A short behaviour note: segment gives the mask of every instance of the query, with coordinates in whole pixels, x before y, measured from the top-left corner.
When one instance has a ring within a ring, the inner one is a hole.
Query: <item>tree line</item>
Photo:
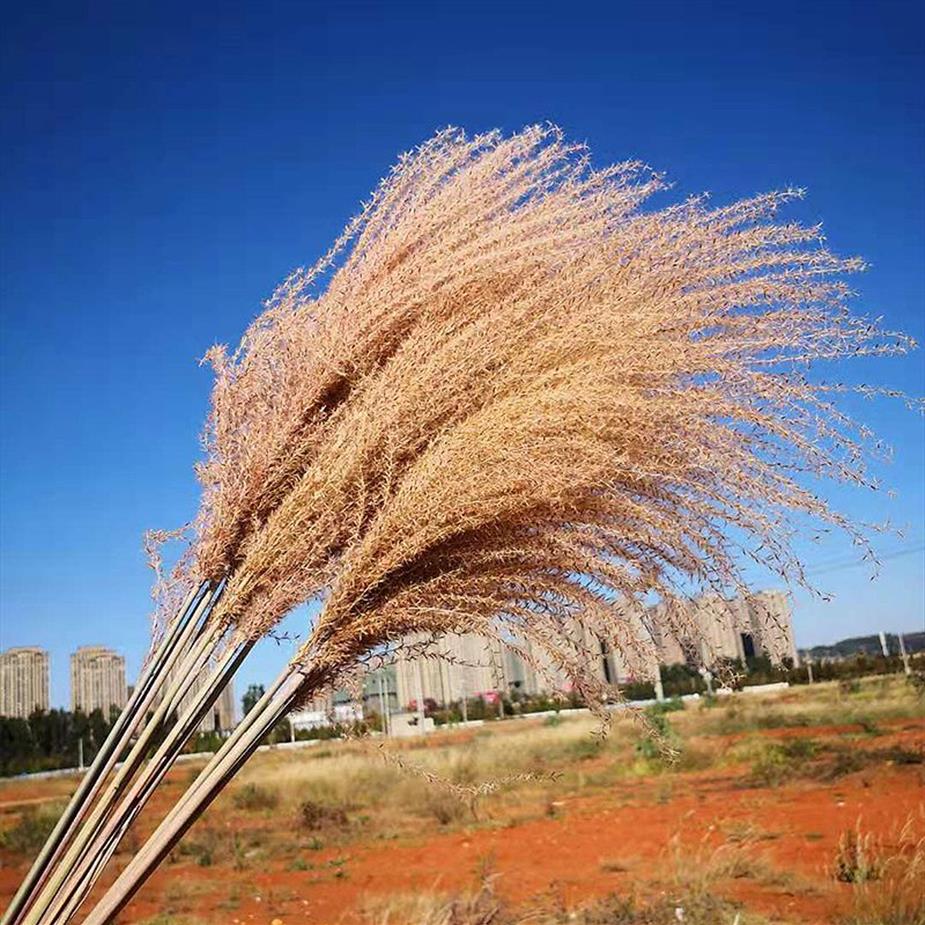
[[[121,712],[114,706],[107,715],[97,708],[88,714],[78,711],[73,712],[61,709],[34,712],[26,719],[16,717],[0,716],[0,775],[6,776],[78,766],[82,751],[84,763],[90,763]]]
[[[82,753],[85,764],[90,764],[121,711],[114,706],[106,716],[99,708],[88,714],[57,709],[35,712],[27,719],[0,716],[0,776],[4,776],[77,767]],[[491,704],[480,698],[469,698],[465,712],[459,703],[440,705],[432,701],[425,702],[425,713],[438,724],[458,722],[463,718],[492,720],[506,716],[583,705],[575,694],[554,697],[543,695],[523,695],[513,690],[505,695],[501,704]],[[905,667],[901,657],[860,654],[852,658],[815,663],[812,668],[814,681],[845,681],[869,675],[900,673]],[[732,662],[728,665],[739,677],[739,686],[784,681],[794,684],[806,684],[810,679],[806,663],[796,668],[788,661],[774,666],[765,656],[757,656],[746,663]],[[678,664],[660,668],[664,695],[669,698],[708,691],[704,677],[691,666]],[[651,682],[621,684],[621,693],[629,700],[654,699],[655,689]],[[189,744],[190,751],[215,751],[221,744],[223,733],[202,732]],[[337,737],[345,731],[337,726],[327,726],[316,729],[296,731],[296,739]],[[288,741],[292,734],[287,719],[282,719],[263,739],[268,744]],[[909,657],[915,682],[925,691],[925,656],[918,653]],[[251,685],[241,699],[245,716],[263,694],[263,685]],[[352,731],[380,729],[382,720],[374,709],[367,711],[366,719]]]

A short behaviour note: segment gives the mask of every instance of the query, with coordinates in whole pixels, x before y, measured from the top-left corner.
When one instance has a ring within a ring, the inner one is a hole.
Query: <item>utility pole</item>
[[[380,714],[382,726],[382,732],[385,736],[389,736],[390,732],[389,728],[390,724],[389,710],[385,693],[384,684],[384,678],[382,672],[378,676],[378,684],[380,707]]]
[[[423,689],[423,669],[422,665],[423,661],[422,657],[418,656],[417,660],[417,708],[419,732],[422,737],[425,733],[425,719]]]
[[[290,742],[293,743],[296,741],[294,723],[292,717],[291,713],[286,715],[289,723],[290,731]]]
[[[654,679],[654,686],[656,701],[660,703],[665,700],[663,684],[661,677],[660,665],[658,655],[653,652],[652,664],[652,668]]]
[[[904,673],[908,676],[912,674],[907,651],[904,642],[904,638],[902,633],[897,633],[898,641],[902,660],[904,668]]]
[[[808,657],[806,659],[806,663],[808,678],[808,682],[810,685],[814,683],[812,658]]]
[[[704,680],[707,688],[707,694],[712,697],[714,693],[712,683],[713,677],[712,673],[708,668],[702,667],[700,673]]]
[[[80,771],[84,769],[84,752],[83,739],[82,735],[79,739],[78,746],[79,767]]]
[[[885,634],[883,631],[880,631],[879,636],[883,657],[889,657],[889,651]]]

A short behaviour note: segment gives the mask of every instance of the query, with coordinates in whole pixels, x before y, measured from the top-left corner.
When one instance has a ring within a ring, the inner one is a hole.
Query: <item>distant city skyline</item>
[[[226,728],[241,713],[238,698],[252,684],[268,684],[277,672],[276,664],[288,656],[284,647],[274,642],[271,648],[264,642],[264,647],[273,651],[277,658],[269,659],[265,650],[262,659],[259,647],[254,654],[258,657],[247,660],[230,686],[223,691],[215,711],[203,722],[203,728]],[[126,664],[130,661],[124,655],[100,645],[78,646],[74,652],[58,652],[41,647],[28,646],[18,647],[28,651],[46,652],[49,691],[48,708],[73,709],[73,657],[81,651],[107,652]],[[881,631],[890,634],[911,634],[925,630],[921,620],[918,625],[895,626],[887,621],[880,627],[861,632],[837,632],[831,635],[814,637],[812,641],[805,641],[797,628],[800,622],[798,611],[795,606],[792,613],[793,637],[792,642],[798,652],[820,645],[833,644],[844,639],[860,636],[875,635]],[[139,671],[129,672],[123,666],[126,690],[132,687]],[[0,633],[0,665],[5,654],[16,649],[4,649]],[[135,654],[139,670],[142,659]],[[725,651],[725,644],[719,644],[719,651]],[[778,591],[760,593],[778,595]]]

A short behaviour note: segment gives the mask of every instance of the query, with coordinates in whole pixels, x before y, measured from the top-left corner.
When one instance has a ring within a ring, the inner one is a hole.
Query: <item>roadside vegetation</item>
[[[256,902],[252,879],[274,871],[274,887],[261,887],[258,921],[304,921],[294,915],[315,889],[347,889],[359,920],[374,925],[659,925],[671,923],[761,925],[792,921],[767,910],[784,897],[819,904],[837,898],[836,925],[925,925],[924,817],[915,804],[897,805],[893,832],[854,815],[823,831],[808,830],[802,837],[807,846],[824,844],[824,858],[809,873],[775,861],[774,850],[800,820],[786,817],[772,829],[745,812],[719,815],[710,823],[689,821],[694,794],[718,788],[746,805],[789,798],[796,790],[818,791],[831,803],[847,785],[876,788],[886,775],[903,775],[914,791],[925,782],[925,707],[916,686],[902,676],[876,676],[847,684],[833,682],[795,688],[770,696],[744,694],[685,701],[676,698],[646,709],[636,721],[619,713],[608,737],[601,739],[591,716],[569,713],[436,732],[425,738],[332,740],[296,750],[270,750],[259,755],[171,853],[164,876],[146,891],[158,891],[158,914],[147,922],[227,923]],[[598,876],[614,877],[620,888],[579,900],[545,895],[528,907],[508,900],[511,872],[493,871],[490,858],[481,859],[466,888],[421,890],[368,896],[354,880],[358,849],[370,850],[388,859],[392,847],[452,836],[505,831],[515,840],[520,827],[568,820],[588,802],[617,809],[667,808],[675,822],[665,832],[658,861],[636,866],[617,842],[611,855],[594,860]],[[44,781],[50,801],[0,812],[0,858],[6,866],[21,867],[34,855],[58,814],[65,781]],[[167,782],[167,802],[198,773],[196,766],[176,771]],[[27,782],[0,783],[0,804],[12,805]],[[121,852],[125,860],[145,833],[132,833]],[[753,894],[773,897],[753,907]]]

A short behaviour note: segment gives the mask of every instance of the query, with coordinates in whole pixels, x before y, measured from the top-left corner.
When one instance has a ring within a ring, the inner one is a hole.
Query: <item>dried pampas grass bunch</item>
[[[700,631],[687,601],[697,588],[746,590],[742,568],[754,560],[793,582],[804,578],[789,541],[803,520],[853,530],[806,482],[818,476],[870,486],[863,463],[871,437],[831,405],[836,388],[808,378],[814,361],[906,351],[911,342],[847,314],[844,275],[862,264],[833,256],[821,244],[820,229],[774,221],[777,208],[800,193],[789,189],[715,209],[699,198],[655,211],[645,201],[665,183],[639,162],[594,170],[583,147],[568,144],[554,127],[532,127],[510,137],[443,131],[399,162],[320,264],[289,277],[231,355],[217,347],[208,355],[217,372],[201,477],[205,489],[190,548],[174,573],[168,596],[187,594],[186,603],[158,626],[148,668],[164,709],[153,726],[134,708],[109,752],[116,760],[136,730],[168,729],[156,757],[145,764],[143,748],[113,789],[105,760],[4,921],[37,925],[71,919],[125,831],[248,648],[301,602],[318,602],[318,615],[295,657],[85,918],[90,925],[110,921],[251,753],[276,719],[411,634],[478,632],[498,638],[570,677],[591,706],[607,696],[589,667],[586,631],[616,647],[630,666],[651,664],[653,642],[637,617],[641,601],[660,597],[660,631],[693,640]],[[189,708],[176,713],[185,679],[211,665],[211,679]]]

